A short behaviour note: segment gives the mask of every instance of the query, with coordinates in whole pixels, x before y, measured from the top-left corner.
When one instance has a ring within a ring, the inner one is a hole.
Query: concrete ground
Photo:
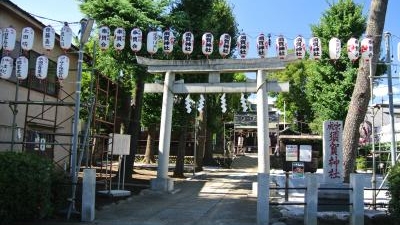
[[[149,191],[145,191],[140,195],[132,197],[117,204],[109,206],[100,211],[96,212],[95,224],[104,225],[112,224],[127,225],[159,225],[194,224],[198,225],[215,224],[245,225],[250,224],[256,224],[256,198],[250,197],[252,184],[255,178],[255,174],[249,174],[245,171],[241,170],[206,169],[206,171],[195,178],[183,181],[179,181],[175,183],[175,193],[168,194]]]
[[[257,159],[252,157],[245,157],[238,160],[232,165],[233,169],[209,168],[205,167],[203,171],[188,179],[175,181],[173,192],[168,194],[145,190],[139,195],[133,196],[116,204],[108,205],[96,213],[94,224],[103,225],[117,224],[122,225],[178,225],[176,224],[196,225],[220,224],[239,225],[256,224],[256,208],[257,198],[251,195],[252,191],[252,184],[257,178],[255,173],[257,166]]]
[[[256,217],[256,211],[257,199],[252,193],[252,183],[257,180],[257,159],[256,155],[247,155],[238,157],[233,161],[232,169],[228,169],[205,167],[203,171],[190,178],[176,180],[174,185],[175,189],[172,193],[161,193],[148,190],[144,190],[138,195],[134,195],[125,199],[102,207],[95,212],[95,220],[91,222],[80,222],[76,221],[62,222],[56,222],[60,225],[82,224],[87,225],[207,225],[253,225],[257,224]],[[302,210],[296,210],[295,214],[291,213],[294,208],[278,206],[270,206],[270,224],[291,225],[295,225],[304,224]],[[321,224],[338,224],[336,220],[335,223],[325,221]],[[298,196],[298,193],[292,193],[291,198]],[[55,223],[44,222],[39,224],[47,225]],[[281,174],[275,180],[279,182]],[[344,225],[348,223],[342,221],[340,224]],[[293,182],[301,182],[299,179]]]

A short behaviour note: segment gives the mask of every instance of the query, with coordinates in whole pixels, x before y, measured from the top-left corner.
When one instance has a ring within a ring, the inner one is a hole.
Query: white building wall
[[[51,61],[56,62],[59,55],[64,54],[63,50],[59,46],[59,40],[56,36],[55,49],[47,53],[42,46],[42,29],[45,25],[36,20],[18,7],[7,1],[0,1],[0,28],[3,29],[12,25],[17,31],[17,41],[16,46],[19,44],[22,28],[27,27],[32,27],[35,32],[34,46],[32,50],[40,54],[46,53]],[[57,113],[55,106],[45,105],[29,105],[27,114],[27,105],[18,104],[18,112],[15,116],[17,127],[22,129],[26,127],[25,118],[28,115],[32,117],[36,116],[40,119],[34,119],[30,122],[36,125],[50,128],[54,127],[54,119],[59,123],[64,120],[65,122],[61,124],[57,124],[55,133],[72,134],[72,119],[74,111],[74,106],[62,106],[57,108]],[[66,102],[73,103],[74,99],[70,97],[65,97],[72,94],[74,98],[75,84],[77,73],[77,60],[78,56],[76,47],[70,50],[67,54],[70,60],[70,69],[68,78],[62,82],[62,89],[57,96],[51,96],[19,86],[18,101],[27,101],[29,91],[29,100],[34,101],[39,101],[56,102],[57,98],[62,99]],[[0,104],[0,142],[6,142],[11,141],[13,114],[7,102],[15,101],[16,85],[14,81],[0,79],[0,103],[7,103],[5,104]],[[68,145],[61,146],[55,144],[54,151],[54,161],[68,162],[68,158],[70,146]],[[60,143],[71,143],[71,136],[55,136],[56,141]],[[10,144],[0,144],[0,151],[10,150]],[[14,145],[14,151],[20,151],[22,147],[21,145]],[[56,29],[61,29],[62,23],[60,27],[55,27],[56,33],[60,32]],[[25,137],[21,137],[18,141],[22,141]]]

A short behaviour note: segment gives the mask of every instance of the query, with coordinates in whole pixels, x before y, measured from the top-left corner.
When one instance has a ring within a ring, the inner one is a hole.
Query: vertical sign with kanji
[[[323,175],[325,183],[343,183],[343,150],[342,133],[343,135],[342,121],[324,121],[323,128]]]

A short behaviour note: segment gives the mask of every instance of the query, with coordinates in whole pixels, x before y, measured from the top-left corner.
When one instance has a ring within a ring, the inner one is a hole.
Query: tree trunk
[[[212,133],[210,129],[207,129],[206,142],[206,146],[204,155],[203,164],[209,166],[217,166],[217,164],[213,157],[213,147]]]
[[[371,96],[370,81],[369,75],[370,75],[369,63],[362,62],[360,58],[360,62],[357,77],[350,104],[343,131],[344,171],[344,178],[345,182],[349,182],[349,175],[355,170],[355,161],[359,138],[359,127],[365,117],[368,108],[368,104]],[[372,65],[371,75],[375,76],[377,62],[378,62],[382,36],[384,26],[388,0],[372,0],[370,7],[370,14],[367,22],[366,35],[371,37],[374,42],[374,55],[371,61]]]
[[[197,132],[197,143],[196,153],[196,166],[195,171],[202,171],[203,169],[203,161],[205,149],[205,144],[206,128],[205,115],[204,111],[200,113],[198,117],[198,122],[199,126]]]
[[[153,163],[155,163],[154,155],[155,145],[155,140],[156,128],[155,124],[151,124],[149,128],[147,137],[145,154],[144,163],[148,164]]]
[[[187,133],[188,123],[184,123],[182,127],[181,128],[179,136],[179,141],[177,154],[176,163],[174,171],[173,177],[177,177],[181,178],[185,177],[184,174],[184,161],[186,146]]]
[[[135,155],[137,151],[138,143],[138,139],[140,132],[141,105],[142,105],[144,86],[144,72],[139,71],[136,75],[136,81],[135,94],[133,99],[134,101],[131,107],[131,118],[130,123],[128,128],[128,132],[131,136],[130,150],[130,154],[126,157],[125,178],[127,180],[132,179],[134,162]]]

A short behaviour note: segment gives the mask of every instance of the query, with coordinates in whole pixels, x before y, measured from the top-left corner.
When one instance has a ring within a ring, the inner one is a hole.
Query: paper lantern
[[[99,29],[99,45],[101,50],[105,50],[109,48],[110,40],[110,28],[106,26],[101,26]]]
[[[277,55],[280,59],[284,59],[286,57],[287,53],[287,42],[285,37],[281,35],[276,38],[276,49]]]
[[[203,54],[207,56],[207,57],[212,54],[213,50],[213,44],[214,38],[212,34],[213,33],[207,32],[202,35],[202,50]]]
[[[3,32],[1,28],[0,30],[0,51],[2,49],[3,45]]]
[[[354,61],[358,59],[359,57],[359,40],[353,37],[349,39],[347,43],[347,50],[348,58],[352,61]]]
[[[317,60],[321,59],[322,55],[322,49],[321,42],[320,38],[316,37],[312,37],[309,41],[310,54],[310,58]]]
[[[192,53],[193,52],[194,44],[194,37],[193,33],[189,32],[185,32],[182,37],[182,50],[184,54],[188,55]]]
[[[119,27],[114,30],[114,48],[118,51],[119,51],[123,50],[125,46],[125,42],[126,34],[125,29]]]
[[[371,38],[367,37],[361,41],[361,46],[360,50],[361,54],[361,58],[368,62],[372,57],[373,55],[373,40]]]
[[[162,34],[163,44],[163,52],[166,54],[168,54],[172,52],[173,51],[173,47],[175,40],[174,34],[169,30],[165,30]]]
[[[55,32],[54,28],[50,26],[46,26],[43,30],[43,48],[49,51],[53,49],[54,48],[55,38]]]
[[[13,60],[12,58],[8,56],[4,56],[1,60],[0,65],[0,78],[5,79],[9,79],[11,76],[13,68]]]
[[[49,61],[47,57],[43,55],[37,58],[36,63],[35,74],[36,78],[43,80],[44,79],[47,77],[48,67]]]
[[[16,31],[15,29],[11,27],[8,27],[4,29],[3,38],[3,49],[6,51],[10,52],[14,50],[16,41]]]
[[[27,78],[28,74],[28,65],[29,61],[25,56],[21,56],[16,59],[16,67],[15,72],[16,70],[16,75],[17,79],[21,80],[25,80]]]
[[[330,39],[329,44],[329,55],[330,59],[334,60],[338,60],[340,58],[341,52],[341,43],[340,39],[334,37]]]
[[[155,54],[158,50],[158,35],[156,31],[150,31],[147,36],[147,52],[151,54],[151,55]]]
[[[231,40],[231,36],[229,34],[225,33],[220,36],[219,45],[219,54],[224,58],[228,55],[230,54]]]
[[[246,34],[242,34],[238,36],[237,40],[237,44],[239,51],[239,55],[242,57],[240,58],[245,58],[248,53],[249,47],[249,43],[248,38]]]
[[[63,80],[67,78],[69,71],[69,60],[68,56],[64,55],[60,55],[57,60],[57,65],[56,74],[59,80]]]
[[[257,52],[260,58],[264,58],[267,55],[268,51],[268,41],[265,35],[263,34],[261,34],[257,36]]]
[[[133,52],[135,52],[135,53],[141,50],[142,44],[142,37],[143,39],[142,31],[138,28],[133,28],[131,32],[130,41],[130,46]]]
[[[295,54],[298,59],[303,59],[305,57],[306,49],[305,39],[303,37],[299,35],[294,40],[294,46]]]
[[[400,41],[397,45],[397,53],[398,61],[400,61]]]
[[[64,23],[64,25],[61,29],[60,36],[60,47],[65,51],[71,48],[72,42],[73,33],[71,28],[68,25],[68,23]]]
[[[21,36],[21,48],[26,51],[30,51],[33,47],[34,39],[34,30],[30,27],[26,27],[22,29]]]

